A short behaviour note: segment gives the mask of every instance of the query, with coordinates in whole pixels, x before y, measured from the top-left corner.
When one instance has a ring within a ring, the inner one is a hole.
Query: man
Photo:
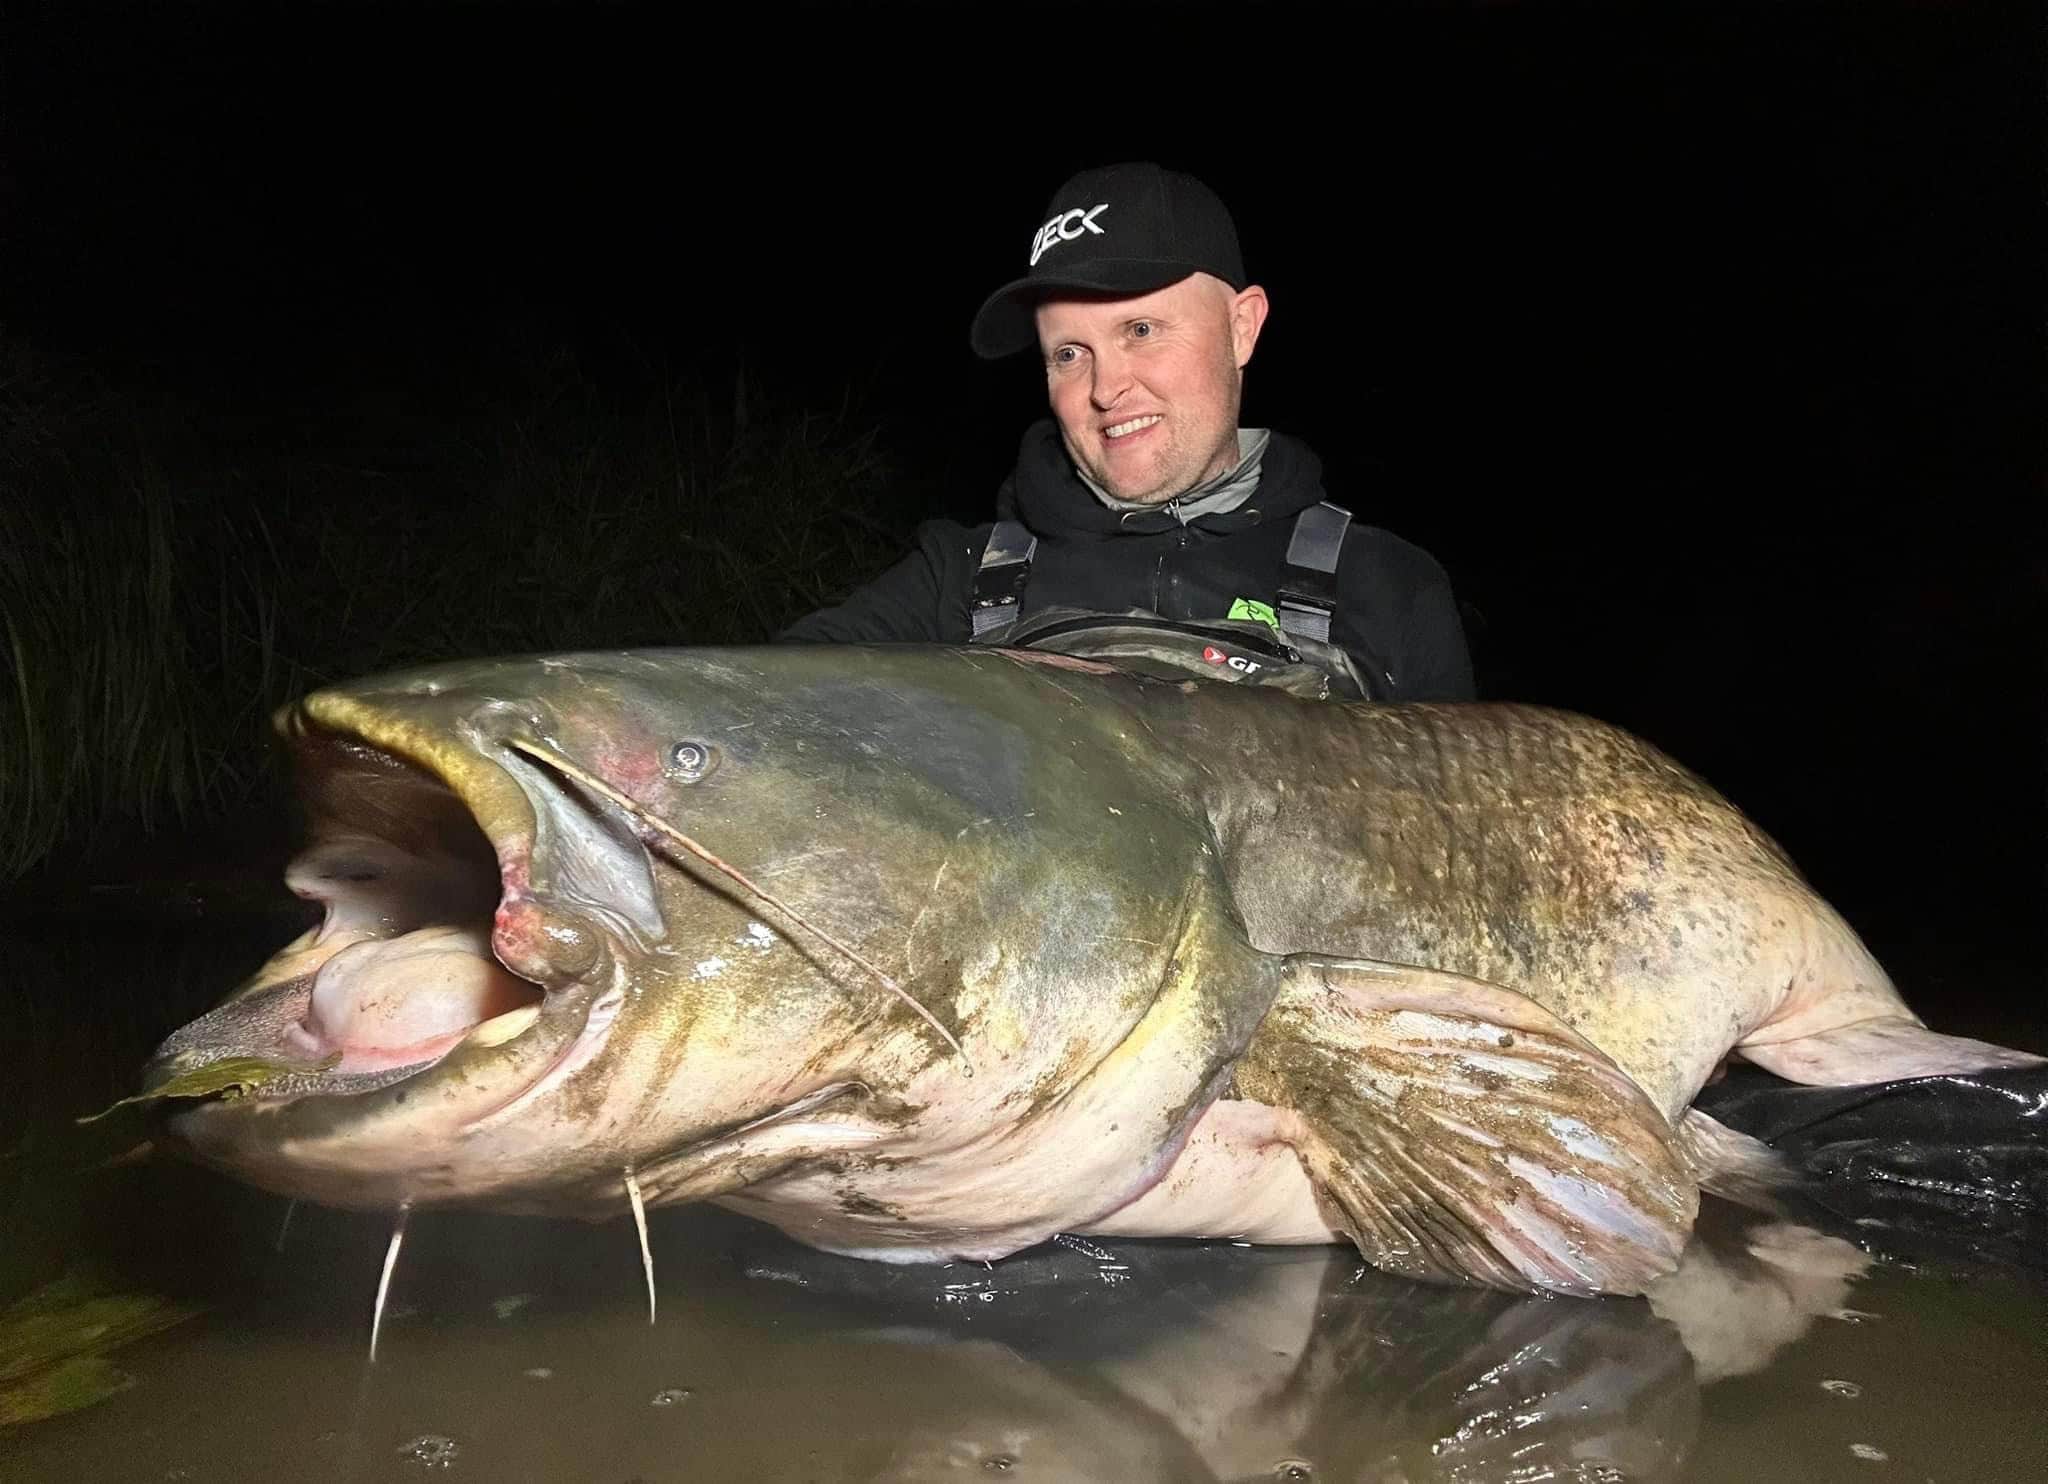
[[[802,618],[779,637],[794,641],[999,641],[1045,610],[1154,615],[1179,622],[1258,621],[1289,652],[1339,651],[1364,693],[1379,700],[1472,699],[1472,663],[1447,575],[1427,552],[1325,500],[1318,457],[1288,434],[1238,427],[1243,375],[1268,314],[1267,294],[1245,275],[1234,221],[1203,182],[1146,162],[1084,170],[1059,189],[1032,237],[1027,273],[991,294],[972,324],[972,347],[986,360],[1034,349],[1043,357],[1052,416],[1026,431],[1015,469],[998,492],[996,522],[970,528],[951,521],[926,522],[912,554],[838,606]]]

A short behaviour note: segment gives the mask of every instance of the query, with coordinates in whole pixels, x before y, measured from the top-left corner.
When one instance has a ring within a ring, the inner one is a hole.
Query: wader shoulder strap
[[[976,575],[970,610],[975,640],[1014,621],[1019,614],[1021,599],[1038,540],[1020,523],[1011,519],[996,522],[985,546]]]
[[[1300,512],[1291,538],[1279,590],[1278,616],[1282,629],[1289,634],[1327,643],[1329,639],[1330,622],[1337,600],[1336,571],[1351,512],[1326,501]]]

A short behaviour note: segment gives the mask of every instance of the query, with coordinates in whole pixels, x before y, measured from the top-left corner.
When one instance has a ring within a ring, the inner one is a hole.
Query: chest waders
[[[1297,515],[1273,609],[1279,628],[1255,619],[1172,620],[1136,609],[1114,614],[1059,606],[1020,619],[1022,598],[1039,541],[1019,521],[997,521],[983,550],[970,607],[974,643],[1048,650],[1111,663],[1144,673],[1272,686],[1315,698],[1379,699],[1346,650],[1328,639],[1337,596],[1336,571],[1351,513],[1325,501]]]

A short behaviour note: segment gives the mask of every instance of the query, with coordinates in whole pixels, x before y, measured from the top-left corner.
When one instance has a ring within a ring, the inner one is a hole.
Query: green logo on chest
[[[1275,610],[1266,603],[1240,597],[1233,601],[1226,615],[1229,620],[1248,619],[1263,623],[1279,634],[1281,630]]]

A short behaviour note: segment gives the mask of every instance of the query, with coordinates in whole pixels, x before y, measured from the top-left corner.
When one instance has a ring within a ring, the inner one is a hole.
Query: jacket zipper
[[[1156,559],[1152,584],[1152,612],[1165,613],[1162,597],[1162,587],[1166,558],[1164,554]],[[1180,502],[1177,498],[1167,502],[1166,510],[1175,522],[1177,548],[1184,549],[1189,543],[1189,536],[1186,524],[1180,518]]]

